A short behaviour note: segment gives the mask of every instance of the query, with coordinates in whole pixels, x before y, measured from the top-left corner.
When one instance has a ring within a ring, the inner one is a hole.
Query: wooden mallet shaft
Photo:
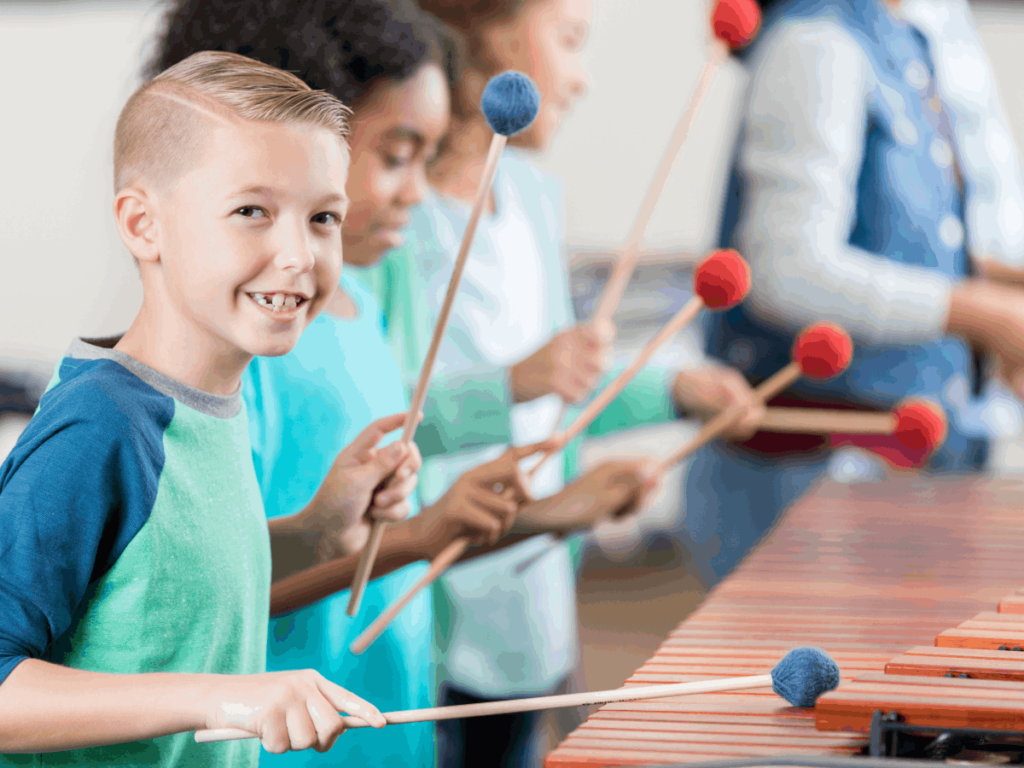
[[[691,323],[705,306],[704,300],[698,295],[694,295],[662,328],[645,346],[622,372],[595,397],[587,405],[577,416],[570,425],[556,437],[559,451],[582,432],[623,390],[662,345]]]
[[[455,264],[452,277],[441,309],[404,428],[402,439],[406,444],[412,441],[418,421],[418,416],[425,401],[434,365],[458,289],[479,220],[488,201],[492,183],[500,156],[507,142],[507,136],[495,133],[492,139],[481,179]],[[388,523],[382,521],[375,521],[372,526],[370,538],[362,553],[351,589],[351,595],[347,610],[348,616],[356,616]]]
[[[518,699],[503,701],[382,713],[389,725],[446,720],[605,704],[609,703],[667,698],[683,695],[767,687],[773,686],[772,674],[757,675],[661,685],[639,686],[611,690]],[[196,731],[195,740],[200,743],[259,738],[254,734],[241,729],[225,728]],[[369,727],[368,723],[358,717],[342,716],[347,729]]]
[[[666,185],[680,150],[688,135],[696,115],[706,96],[713,78],[718,69],[729,57],[729,46],[717,37],[711,47],[711,54],[703,67],[696,88],[686,109],[680,119],[661,159],[660,164],[644,198],[630,234],[613,265],[609,280],[590,322],[596,324],[601,321],[611,321],[631,278],[643,248],[643,238],[659,199]]]
[[[775,432],[811,434],[867,434],[890,435],[895,433],[898,421],[897,416],[891,413],[879,413],[829,409],[769,407],[759,425],[762,429]]]
[[[659,474],[718,437],[744,416],[744,408],[736,406],[721,412],[706,423],[694,438],[687,442],[660,463],[656,471]],[[793,361],[757,386],[753,391],[756,398],[761,402],[766,402],[787,388],[801,377],[803,373],[800,363]]]

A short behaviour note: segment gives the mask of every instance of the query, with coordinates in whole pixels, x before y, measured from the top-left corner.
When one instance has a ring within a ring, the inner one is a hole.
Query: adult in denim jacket
[[[1024,189],[1017,155],[966,0],[782,0],[767,9],[762,34],[742,58],[751,75],[722,226],[722,244],[737,248],[750,262],[755,279],[746,303],[724,315],[710,315],[706,326],[709,354],[734,364],[755,383],[788,363],[795,334],[808,323],[825,320],[845,326],[856,342],[853,363],[844,375],[824,383],[801,381],[785,395],[791,401],[888,410],[906,396],[924,396],[941,403],[949,419],[949,439],[926,463],[931,472],[978,472],[986,466],[996,396],[981,374],[980,358],[957,332],[958,305],[973,272],[971,253],[991,255],[1017,265],[1024,257]],[[706,579],[712,584],[731,570],[784,509],[822,475],[829,459],[827,440],[809,436],[787,437],[761,433],[745,445],[714,444],[696,456],[687,478],[685,536]]]

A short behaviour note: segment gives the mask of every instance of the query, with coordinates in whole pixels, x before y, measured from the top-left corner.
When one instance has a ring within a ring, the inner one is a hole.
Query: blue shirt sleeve
[[[0,685],[25,658],[44,658],[55,641],[67,631],[90,583],[104,575],[145,523],[152,508],[163,461],[162,432],[173,416],[173,403],[118,366],[124,374],[109,374],[106,381],[92,377],[56,387],[48,394],[0,470]],[[111,361],[91,361],[86,366],[117,366]]]

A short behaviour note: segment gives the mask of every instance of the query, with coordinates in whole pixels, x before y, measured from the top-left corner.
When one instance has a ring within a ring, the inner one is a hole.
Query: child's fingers
[[[464,510],[463,523],[476,532],[470,536],[478,541],[484,541],[491,544],[496,543],[503,533],[503,526],[501,520],[476,504],[474,499],[465,505]]]
[[[369,488],[373,489],[395,472],[402,464],[408,453],[408,446],[401,442],[396,442],[378,451],[375,458],[355,470],[364,476],[363,481]]]
[[[354,456],[358,456],[377,445],[383,437],[404,425],[407,413],[399,413],[376,420],[367,426],[342,452]]]
[[[376,494],[373,499],[373,504],[380,508],[384,508],[400,503],[409,497],[416,489],[418,482],[418,474],[410,474],[403,480],[390,483],[386,486],[384,490]]]
[[[304,751],[318,743],[318,736],[317,731],[306,707],[296,707],[289,708],[286,714],[286,723],[289,741],[289,749],[295,751]]]
[[[331,749],[339,736],[344,733],[346,729],[343,720],[322,694],[318,691],[316,696],[311,696],[307,703],[307,709],[310,719],[315,727],[317,736],[316,751],[323,753]]]
[[[377,708],[368,702],[326,679],[321,677],[318,683],[319,690],[335,710],[354,716],[359,717],[375,728],[381,728],[387,725],[386,721]]]
[[[288,727],[286,721],[285,713],[281,711],[276,711],[268,714],[262,724],[260,731],[260,740],[265,750],[273,754],[282,754],[288,751],[290,747],[290,741]]]
[[[519,508],[518,504],[505,498],[501,495],[480,488],[473,496],[472,500],[479,508],[496,516],[501,523],[501,533],[504,534],[508,532],[515,520]]]
[[[387,522],[400,522],[406,519],[409,515],[411,511],[411,505],[407,500],[403,502],[384,507],[373,506],[370,512],[372,519],[376,521]]]

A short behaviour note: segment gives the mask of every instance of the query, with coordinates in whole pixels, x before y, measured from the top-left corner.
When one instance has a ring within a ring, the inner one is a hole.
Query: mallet
[[[560,450],[586,428],[618,395],[663,344],[691,321],[702,308],[728,309],[743,300],[750,288],[750,273],[748,265],[734,250],[720,250],[707,257],[694,272],[694,296],[645,346],[631,362],[577,417],[570,426],[556,436],[554,445],[529,472],[528,477],[532,476],[545,461]],[[407,592],[376,619],[349,646],[353,653],[362,653],[383,631],[417,593],[432,583],[463,555],[472,543],[465,536],[453,540],[432,562],[429,569]]]
[[[753,391],[761,402],[766,402],[787,388],[802,376],[820,379],[827,379],[839,375],[851,362],[853,350],[852,341],[843,329],[831,324],[819,324],[806,329],[796,340],[793,350],[793,361],[757,386]],[[697,435],[660,463],[657,471],[661,472],[680,461],[719,436],[743,416],[743,407],[732,407],[720,413],[707,422]]]
[[[944,411],[935,404],[925,400],[911,399],[900,404],[890,412],[883,413],[817,408],[769,407],[758,426],[766,431],[788,433],[846,435],[892,435],[904,446],[913,450],[933,450],[941,446],[946,437],[947,423]]]
[[[495,134],[492,139],[485,166],[462,240],[444,302],[441,309],[404,428],[402,440],[407,443],[412,441],[417,425],[417,417],[425,400],[435,362],[479,220],[488,201],[497,164],[509,136],[515,135],[528,127],[536,117],[540,101],[539,93],[528,77],[516,71],[508,71],[491,79],[484,90],[481,101],[481,109]],[[351,590],[347,612],[350,617],[356,615],[386,529],[386,522],[375,521],[367,544],[363,549]]]
[[[630,234],[619,251],[605,290],[590,322],[594,324],[611,320],[619,304],[642,252],[644,235],[659,199],[666,185],[679,152],[688,135],[696,115],[708,91],[714,75],[727,58],[730,50],[744,47],[757,35],[761,21],[760,9],[756,0],[719,0],[712,15],[712,27],[715,39],[710,57],[704,65],[695,90],[686,109],[680,119],[666,149],[638,213]]]
[[[840,667],[822,649],[802,646],[791,651],[767,674],[672,684],[630,687],[613,690],[520,699],[504,701],[382,713],[389,725],[443,720],[604,704],[615,702],[670,698],[685,695],[768,687],[794,707],[813,707],[820,696],[837,687],[840,681]],[[255,734],[241,729],[224,728],[197,731],[194,738],[200,743],[257,738]],[[342,716],[347,728],[369,727],[365,721],[358,717]]]

